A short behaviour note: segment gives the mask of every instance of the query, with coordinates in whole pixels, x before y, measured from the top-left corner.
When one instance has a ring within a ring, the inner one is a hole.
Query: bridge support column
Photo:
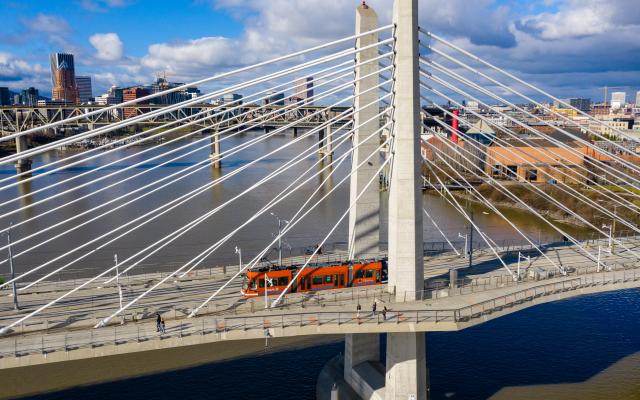
[[[15,166],[17,173],[21,173],[31,170],[32,160],[28,158],[23,158],[15,161]],[[16,154],[26,151],[28,148],[28,140],[26,135],[22,135],[15,138],[16,150]]]
[[[373,47],[356,54],[356,63],[361,64],[356,70],[356,79],[354,107],[357,111],[354,116],[354,123],[355,129],[353,139],[353,146],[360,145],[352,152],[352,168],[354,169],[371,155],[380,144],[380,138],[376,135],[367,140],[380,127],[379,120],[375,117],[379,112],[379,94],[374,90],[366,91],[377,86],[380,82],[377,74],[379,67],[377,62],[364,63],[378,56],[378,49]],[[349,217],[349,243],[351,255],[355,258],[363,257],[367,255],[377,255],[379,249],[380,195],[378,185],[372,184],[362,195],[351,210]],[[352,173],[350,184],[350,202],[354,201],[380,167],[380,156],[376,154]],[[366,5],[362,5],[357,8],[356,25],[356,35],[378,28],[378,19],[374,10]],[[377,43],[378,39],[378,33],[373,33],[359,38],[356,43],[356,47],[360,48]],[[372,75],[359,81],[361,76]]]
[[[363,63],[378,56],[378,49],[374,47],[356,54],[356,63],[361,64],[356,70],[356,79],[371,74],[368,78],[356,81],[354,106],[357,111],[354,116],[354,126],[359,127],[354,130],[353,145],[359,145],[352,154],[352,169],[360,164],[376,150],[380,140],[378,136],[365,140],[379,128],[379,121],[375,117],[379,112],[379,94],[375,91],[365,91],[378,85],[379,79],[376,73],[379,69],[377,62]],[[357,201],[349,215],[349,252],[352,258],[376,257],[379,252],[380,192],[377,184],[371,184]],[[344,380],[361,396],[370,396],[372,387],[364,383],[365,377],[358,374],[355,367],[365,363],[378,363],[380,358],[380,342],[378,334],[350,334],[345,337]],[[350,203],[353,202],[379,168],[380,162],[377,153],[353,173],[350,183]],[[359,5],[356,14],[356,35],[376,29],[378,25],[377,13],[367,5]],[[361,48],[378,42],[378,33],[373,33],[359,38],[356,43],[356,47]],[[370,308],[371,304],[362,305],[364,309]],[[373,119],[365,124],[361,123]]]
[[[321,149],[320,150],[319,155],[322,156],[326,155],[329,161],[331,161],[333,156],[333,139],[332,134],[333,134],[331,125],[327,125],[324,131],[325,132],[324,139],[320,141],[320,145]]]
[[[396,294],[396,301],[411,301],[420,298],[424,285],[422,202],[420,175],[420,102],[418,56],[418,0],[394,0],[393,21],[396,27],[396,56],[394,109],[394,123],[395,145],[394,166],[389,193],[389,291]],[[387,338],[387,361],[385,379],[385,399],[407,399],[424,400],[428,397],[425,340],[425,333],[388,333]]]
[[[427,399],[429,394],[427,370],[426,365],[426,346],[425,333],[388,333],[387,336],[385,390],[385,400]]]
[[[216,127],[211,136],[211,152],[212,166],[217,169],[221,168],[220,151],[220,146],[219,131]]]

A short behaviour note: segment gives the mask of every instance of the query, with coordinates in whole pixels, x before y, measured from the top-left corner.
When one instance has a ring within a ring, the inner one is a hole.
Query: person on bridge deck
[[[357,318],[361,318],[360,317],[361,306],[360,303],[358,303],[356,308],[357,314]]]
[[[165,334],[166,332],[165,327],[165,323],[164,319],[161,319],[160,326],[160,330],[162,334]]]
[[[387,310],[386,306],[384,306],[382,312],[384,322],[385,320],[386,322],[386,314],[388,310]]]
[[[161,314],[157,313],[156,326],[157,330],[155,331],[160,332],[161,328],[161,324],[162,320],[160,315]]]
[[[377,305],[375,301],[375,299],[372,306],[372,315],[376,315],[376,311]]]

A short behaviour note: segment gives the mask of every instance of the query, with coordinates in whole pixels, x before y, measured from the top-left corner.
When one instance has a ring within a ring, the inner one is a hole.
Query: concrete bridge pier
[[[424,288],[424,268],[422,244],[423,240],[421,179],[420,172],[420,110],[418,28],[418,0],[394,0],[393,21],[396,27],[396,59],[394,104],[395,108],[395,159],[389,194],[389,290],[396,293],[396,301],[410,301],[419,298],[421,292]],[[426,400],[429,393],[428,387],[424,333],[388,333],[387,338],[387,360],[385,382],[385,399],[405,399]]]
[[[213,168],[217,169],[221,168],[220,151],[220,137],[219,131],[217,128],[212,132],[211,139],[211,154],[212,164]]]
[[[15,161],[15,167],[18,174],[31,170],[32,160],[28,158],[23,158]],[[26,135],[22,135],[15,138],[16,150],[16,154],[26,151],[28,148],[28,139]]]
[[[373,175],[377,173],[380,163],[379,157],[374,155],[351,175],[350,188],[350,203],[354,201],[362,190],[366,190],[356,202],[349,215],[349,253],[353,259],[370,257],[379,252],[380,194],[377,184],[365,187]],[[361,65],[355,70],[356,78],[372,74],[368,78],[356,81],[354,107],[359,111],[354,114],[354,126],[359,127],[354,131],[353,145],[359,145],[353,152],[352,169],[362,163],[379,145],[379,136],[364,140],[379,128],[379,121],[374,118],[379,112],[379,95],[374,91],[366,91],[380,84],[376,73],[379,69],[377,62],[361,64],[378,56],[378,49],[374,47],[356,54],[356,62]],[[385,370],[380,367],[380,334],[347,334],[345,338],[344,373],[343,379],[357,395],[363,398],[372,398],[384,380],[383,376],[376,376],[376,371]],[[378,18],[374,10],[363,3],[356,10],[356,35],[378,28]],[[378,33],[373,33],[359,38],[356,43],[356,47],[361,48],[378,42]],[[363,310],[370,310],[373,304],[361,304]]]
[[[330,162],[333,156],[333,149],[332,145],[333,141],[332,134],[332,128],[330,124],[324,129],[319,131],[319,156],[327,155]]]

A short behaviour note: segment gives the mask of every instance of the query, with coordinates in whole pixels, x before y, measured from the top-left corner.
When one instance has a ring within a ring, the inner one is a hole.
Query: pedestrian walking
[[[376,314],[377,305],[375,301],[374,300],[372,307],[372,315],[375,316]]]
[[[382,311],[383,319],[385,322],[386,320],[386,314],[388,310],[387,309],[385,305]]]
[[[157,313],[156,324],[156,331],[159,332],[161,331],[161,324],[162,320],[160,315],[161,314]]]
[[[361,318],[360,317],[361,306],[359,302],[357,305],[356,312],[357,310],[357,318]]]
[[[165,334],[166,332],[165,327],[165,323],[164,319],[161,319],[160,330],[162,334]]]

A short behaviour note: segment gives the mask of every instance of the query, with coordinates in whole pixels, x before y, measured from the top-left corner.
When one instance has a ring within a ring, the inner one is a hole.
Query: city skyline
[[[0,86],[9,86],[14,92],[33,86],[48,96],[51,90],[46,62],[48,53],[69,52],[76,55],[76,69],[79,74],[93,76],[94,94],[103,93],[113,84],[124,87],[149,83],[159,71],[168,71],[174,81],[188,81],[236,66],[252,63],[352,33],[348,29],[357,0],[342,0],[323,5],[317,0],[302,2],[279,0],[267,2],[228,0],[207,1],[201,0],[187,1],[176,8],[176,2],[136,0],[82,0],[73,2],[75,7],[38,1],[28,3],[6,2],[0,6],[7,22],[6,30],[0,37]],[[570,0],[517,2],[509,0],[487,0],[468,5],[461,1],[422,0],[421,10],[433,9],[433,13],[423,12],[422,25],[453,40],[457,44],[565,97],[588,97],[597,102],[602,100],[602,86],[620,86],[629,93],[634,93],[640,85],[640,44],[636,39],[640,31],[640,12],[628,6],[628,2],[616,0],[607,3]],[[381,0],[369,0],[372,6],[385,12],[379,16],[382,23],[387,23],[390,17],[387,7],[380,7]],[[277,17],[287,10],[288,20],[282,21]],[[153,35],[138,35],[139,31],[153,31]]]

